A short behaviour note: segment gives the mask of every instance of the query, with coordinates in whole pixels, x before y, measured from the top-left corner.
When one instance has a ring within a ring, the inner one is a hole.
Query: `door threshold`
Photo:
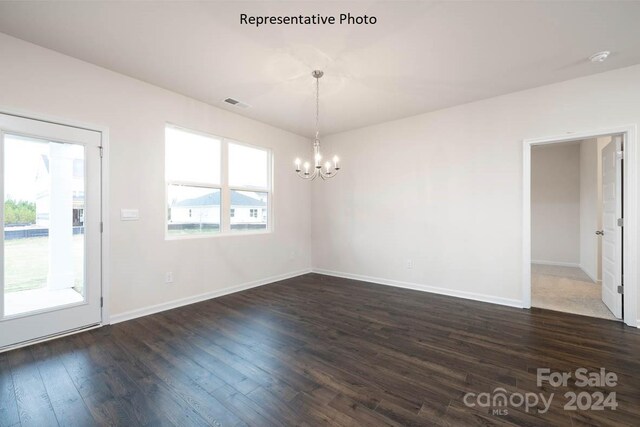
[[[583,313],[579,313],[550,308],[544,307],[533,306],[529,309],[533,310],[550,311],[550,312],[559,313],[576,316],[585,317],[591,319],[595,319],[602,320],[606,321],[619,322],[624,324],[623,319],[613,318],[608,318],[591,315]]]
[[[45,342],[64,337],[79,333],[84,332],[102,327],[102,322],[66,331],[61,333],[49,335],[31,340],[25,341],[8,346],[2,347],[0,349],[0,353],[6,352],[29,346],[36,344]]]

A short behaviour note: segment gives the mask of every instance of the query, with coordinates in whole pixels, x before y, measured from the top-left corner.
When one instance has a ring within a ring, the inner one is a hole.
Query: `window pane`
[[[85,205],[84,146],[69,144],[6,134],[4,150],[4,284],[4,314],[8,316],[70,304],[84,302],[84,245],[84,211]],[[0,280],[0,293],[3,284]]]
[[[249,186],[254,187],[267,188],[268,184],[268,151],[237,144],[229,143],[229,184],[232,186]]]
[[[232,230],[266,230],[268,219],[268,193],[264,192],[259,192],[237,191],[231,190],[231,209],[233,213],[230,224]]]
[[[210,234],[219,232],[220,226],[220,190],[211,188],[176,185],[168,185],[168,192],[167,220],[168,228],[168,234],[172,236],[206,234]]]
[[[220,140],[215,138],[198,134],[167,126],[165,130],[165,142],[166,180],[171,181],[183,181],[217,185],[220,185]]]

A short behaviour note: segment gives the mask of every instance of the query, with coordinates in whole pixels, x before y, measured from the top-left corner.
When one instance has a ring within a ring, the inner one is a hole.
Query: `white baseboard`
[[[532,260],[531,263],[534,264],[544,265],[557,266],[570,267],[581,268],[579,263],[561,262],[554,261],[540,260]]]
[[[585,269],[581,264],[579,267],[594,283],[598,283],[598,281],[594,274],[593,274]]]
[[[581,270],[595,283],[599,282],[596,277],[579,263],[559,262],[555,261],[539,260],[532,260],[530,263],[540,265],[559,266],[577,268]]]
[[[117,314],[111,316],[109,323],[114,324],[140,317],[203,301],[261,286],[275,282],[299,276],[310,273],[312,269],[304,269],[296,271],[266,278],[205,293],[179,299]]]
[[[499,297],[471,292],[454,290],[446,288],[430,286],[416,283],[406,282],[379,278],[361,275],[314,268],[312,272],[316,273],[331,276],[357,280],[378,284],[403,288],[450,296],[455,297],[496,304],[513,307],[522,308],[524,304],[519,300]]]

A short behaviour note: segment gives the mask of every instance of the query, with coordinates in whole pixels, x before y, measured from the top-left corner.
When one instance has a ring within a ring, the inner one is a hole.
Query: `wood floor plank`
[[[268,412],[271,419],[278,420],[288,425],[296,425],[299,421],[299,417],[295,410],[290,406],[291,400],[295,398],[297,395],[288,398],[280,394],[276,391],[258,387],[246,395],[255,403],[255,404]]]
[[[211,424],[236,425],[241,421],[234,413],[228,410],[211,394],[204,389],[194,380],[195,375],[185,371],[183,367],[174,365],[168,360],[168,356],[155,352],[151,347],[147,346],[141,338],[146,330],[140,328],[134,321],[123,334],[117,334],[118,338],[130,348],[135,349],[137,355],[167,386],[171,390],[183,399],[207,422]]]
[[[19,415],[14,388],[14,384],[8,359],[8,353],[0,353],[0,427],[8,427],[16,425],[20,423]]]
[[[63,364],[53,352],[49,343],[44,343],[30,347],[31,352],[36,366],[39,372],[58,422],[61,425],[82,427],[96,425],[95,421]]]
[[[0,427],[17,425],[230,426],[361,426],[537,426],[640,425],[640,331],[617,322],[537,309],[525,310],[314,274],[310,274],[260,287],[0,355]],[[534,408],[511,407],[500,415],[484,407],[465,405],[465,394],[494,392],[555,394],[547,413],[541,413],[541,404]],[[602,367],[618,375],[618,386],[578,387],[572,379],[565,387],[537,386],[537,368],[547,368],[564,373],[582,367],[596,371]],[[565,410],[564,392],[617,392],[617,411]]]
[[[16,404],[18,408],[20,419],[21,426],[32,426],[41,427],[58,425],[55,413],[52,406],[47,392],[38,369],[28,348],[22,348],[8,353],[8,358],[11,369],[15,392]]]
[[[128,350],[124,348],[109,335],[105,340],[105,350],[118,364],[124,372],[153,404],[154,412],[158,414],[158,418],[165,419],[175,426],[188,427],[205,425],[206,421],[183,399],[171,391],[154,372],[145,365],[141,360]]]

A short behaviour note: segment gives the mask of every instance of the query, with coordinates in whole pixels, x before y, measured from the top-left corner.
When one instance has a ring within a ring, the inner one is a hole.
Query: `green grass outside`
[[[4,255],[5,293],[40,288],[46,286],[49,266],[49,237],[34,237],[29,238],[9,240],[5,241]],[[75,275],[75,289],[81,292],[83,284],[84,235],[73,235],[73,251]]]

